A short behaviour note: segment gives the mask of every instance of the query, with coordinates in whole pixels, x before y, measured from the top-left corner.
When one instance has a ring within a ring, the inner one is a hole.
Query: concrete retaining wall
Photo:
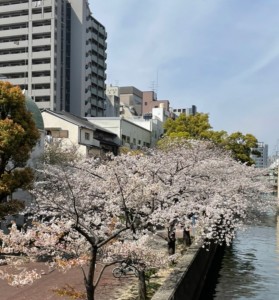
[[[152,300],[195,300],[199,299],[200,294],[202,290],[208,272],[217,250],[218,246],[214,244],[210,246],[209,250],[202,249],[200,243],[194,244],[189,247],[185,255],[180,259],[172,273],[168,277],[164,283],[152,298]]]

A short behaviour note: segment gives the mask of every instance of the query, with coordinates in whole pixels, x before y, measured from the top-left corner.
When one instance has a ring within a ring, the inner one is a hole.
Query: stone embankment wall
[[[195,300],[199,299],[200,294],[204,285],[206,277],[211,265],[217,250],[218,246],[214,244],[207,250],[201,247],[201,243],[196,243],[198,244],[193,244],[188,248],[186,253],[184,254],[175,267],[175,268],[168,277],[160,288],[152,298],[152,300]]]

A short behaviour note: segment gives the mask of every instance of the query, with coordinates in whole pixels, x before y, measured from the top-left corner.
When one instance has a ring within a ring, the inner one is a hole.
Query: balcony
[[[51,77],[49,76],[42,76],[38,77],[33,77],[32,80],[32,84],[40,84],[51,83]]]
[[[98,96],[104,98],[104,91],[102,90],[98,90]]]
[[[97,63],[98,61],[97,57],[94,55],[92,55],[91,58],[91,60]]]
[[[3,49],[13,49],[17,48],[28,47],[28,41],[24,40],[26,41],[18,41],[6,42],[0,43],[0,47],[1,51]]]
[[[95,72],[93,73],[97,74],[97,67],[95,66],[91,66],[91,72]]]
[[[27,72],[27,66],[22,65],[20,66],[13,66],[1,67],[1,72],[4,76],[5,74],[22,73]]]
[[[20,16],[5,18],[1,18],[0,21],[0,25],[14,24],[19,23],[28,22],[28,15],[23,15],[25,16]],[[1,13],[2,11],[3,5],[2,7],[1,5]]]
[[[97,84],[97,78],[96,77],[92,77],[91,80],[92,83]]]
[[[28,58],[28,53],[19,53],[17,54],[10,54],[0,55],[0,62],[11,61],[23,60],[27,60]]]
[[[42,39],[36,39],[32,40],[32,46],[37,46],[50,45],[51,43],[51,39],[49,38],[44,38]]]
[[[30,4],[27,3],[20,3],[22,4],[18,4],[4,5],[0,6],[0,9],[1,13],[7,12],[11,12],[18,11],[26,10],[28,9],[28,5]]]
[[[104,60],[100,59],[99,59],[98,58],[98,63],[103,69],[104,67],[104,63],[105,65]]]
[[[91,104],[92,105],[97,106],[97,100],[95,98],[91,98],[91,102],[90,100]]]
[[[99,31],[102,35],[106,36],[106,32],[104,28],[100,26],[99,29]]]
[[[91,37],[92,35],[92,38],[96,41],[98,41],[98,37],[96,33],[92,32]]]
[[[98,53],[103,56],[104,56],[104,50],[102,48],[98,48]]]
[[[98,75],[104,78],[105,76],[105,74],[103,70],[102,69],[98,69]]]
[[[104,88],[104,81],[102,80],[98,80],[98,86]]]
[[[33,64],[32,67],[32,71],[50,71],[51,69],[51,64]]]
[[[28,81],[26,77],[21,77],[23,78],[8,78],[8,81],[14,85],[27,85],[27,83]]]
[[[51,90],[49,89],[38,89],[36,90],[32,90],[32,95],[36,97],[39,96],[49,96],[51,92]]]
[[[52,0],[44,0],[43,6],[45,7],[50,6],[52,6]],[[37,2],[33,2],[32,8],[33,7],[34,8],[38,8],[42,6],[40,5],[38,5],[38,0]]]
[[[45,25],[47,26],[37,26],[32,28],[32,33],[44,33],[51,32],[51,26],[49,25]]]
[[[97,95],[97,89],[93,87],[92,86],[90,90],[92,94]]]
[[[39,109],[50,109],[51,108],[50,101],[38,102],[35,101]]]
[[[32,58],[47,58],[51,57],[51,51],[40,51],[38,52],[33,52],[32,54]]]
[[[1,30],[0,32],[1,38],[4,37],[21,36],[19,35],[26,36],[28,35],[28,28],[10,28],[12,29],[5,30]]]
[[[46,13],[40,14],[42,13],[38,14],[33,14],[32,17],[32,21],[41,20],[47,19],[51,19],[52,17],[52,13],[50,12],[51,13]]]

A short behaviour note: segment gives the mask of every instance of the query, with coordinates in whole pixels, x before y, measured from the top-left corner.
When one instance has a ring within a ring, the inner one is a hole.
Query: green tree
[[[191,139],[199,139],[212,128],[210,124],[209,123],[209,118],[208,114],[196,113],[198,114],[192,115],[181,114],[178,118],[174,120],[169,118],[165,123],[166,135],[172,137],[181,137]]]
[[[26,110],[25,97],[19,87],[14,86],[10,83],[0,81],[0,202],[2,202],[10,195],[19,188],[27,189],[31,184],[33,180],[33,170],[26,165],[33,148],[36,144],[39,138],[39,133],[33,120],[31,113]],[[4,212],[12,213],[13,209],[9,203],[9,207],[5,207],[5,203],[0,206],[1,211]],[[21,206],[15,203],[14,208],[15,213]]]
[[[194,115],[190,115],[182,114],[175,120],[169,119],[165,122],[164,126],[166,131],[165,136],[169,138],[178,138],[195,139],[208,140],[212,141],[216,144],[221,146],[230,151],[233,157],[237,160],[243,163],[250,165],[254,163],[250,156],[253,148],[257,148],[257,139],[251,134],[244,134],[240,132],[236,132],[229,135],[226,131],[214,131],[211,126],[209,122],[209,115],[202,113],[198,113]],[[165,141],[164,139],[159,142],[159,146],[163,146]],[[253,153],[258,154],[255,150]]]
[[[235,159],[244,163],[246,163],[251,166],[254,162],[252,158],[249,156],[253,153],[258,155],[257,151],[253,150],[253,149],[257,148],[257,144],[258,142],[256,138],[256,137],[251,134],[243,134],[240,132],[235,132],[228,136],[224,139],[223,144],[226,149],[231,151],[232,155]]]

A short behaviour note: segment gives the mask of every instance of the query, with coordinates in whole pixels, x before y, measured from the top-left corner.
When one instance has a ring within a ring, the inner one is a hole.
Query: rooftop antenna
[[[159,72],[157,68],[156,81],[156,93],[158,97],[159,83]]]
[[[150,87],[153,92],[157,94],[155,95],[158,95],[159,86],[158,81],[158,68],[157,70],[156,81],[152,80],[154,81],[151,81],[151,83]]]

